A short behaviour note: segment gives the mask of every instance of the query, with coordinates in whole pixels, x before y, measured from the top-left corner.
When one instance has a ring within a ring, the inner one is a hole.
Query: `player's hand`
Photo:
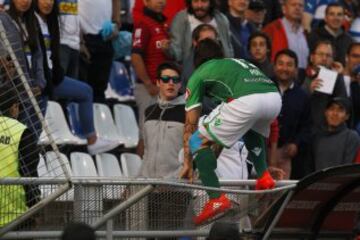
[[[286,173],[281,169],[276,167],[268,167],[268,169],[270,173],[271,176],[276,180],[283,180],[285,176]]]
[[[193,170],[192,166],[188,164],[184,164],[184,165],[181,171],[180,170],[179,178],[182,179],[182,178],[184,179],[188,179],[191,184],[193,181]]]
[[[322,86],[323,80],[318,78],[317,78],[313,80],[312,79],[310,86],[310,92],[313,93],[314,91]]]
[[[144,84],[146,89],[151,96],[157,96],[159,92],[159,90],[157,86],[151,83],[146,83],[148,84]]]

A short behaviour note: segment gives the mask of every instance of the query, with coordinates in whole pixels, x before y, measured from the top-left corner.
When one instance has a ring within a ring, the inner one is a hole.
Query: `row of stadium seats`
[[[119,145],[123,145],[127,148],[137,147],[139,131],[134,111],[130,106],[123,104],[115,104],[113,108],[114,118],[110,109],[107,105],[98,103],[93,103],[94,113],[94,126],[98,137],[105,139],[119,142]],[[69,121],[69,125],[66,119],[64,112],[60,104],[53,101],[49,101],[45,119],[53,139],[54,139],[56,144],[61,145],[86,145],[86,140],[81,127],[78,110],[78,105],[75,103],[71,103],[67,106],[66,110]],[[38,143],[41,145],[47,145],[51,142],[43,130]]]
[[[132,178],[137,176],[140,168],[142,160],[138,155],[131,153],[122,153],[120,156],[121,167],[116,156],[108,153],[97,154],[95,157],[96,166],[91,155],[81,152],[72,152],[70,155],[70,162],[66,154],[60,153],[61,158],[65,164],[67,169],[71,176],[76,177],[119,177]],[[40,177],[57,177],[64,176],[60,161],[54,151],[45,152],[45,155],[40,157],[40,162],[38,166],[38,172]]]
[[[106,153],[99,154],[95,156],[95,162],[91,155],[81,152],[74,152],[70,154],[70,162],[66,155],[60,152],[60,156],[64,164],[71,177],[105,177],[128,178],[133,178],[137,176],[140,169],[142,160],[138,155],[131,153],[122,153],[120,156],[120,165],[116,156],[112,154]],[[38,167],[38,171],[39,177],[59,178],[64,176],[64,173],[61,162],[55,152],[50,151],[40,156],[40,161]],[[62,196],[59,200],[68,201],[73,200],[73,191],[70,191],[66,196]],[[50,186],[42,186],[41,188],[43,197],[47,196],[50,192]],[[107,198],[114,198],[114,191],[106,191]]]

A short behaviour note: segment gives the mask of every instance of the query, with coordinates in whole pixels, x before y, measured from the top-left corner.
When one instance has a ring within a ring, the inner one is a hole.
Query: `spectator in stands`
[[[106,89],[112,64],[113,50],[111,40],[117,36],[121,24],[120,19],[120,0],[81,0],[79,3],[78,10],[80,18],[80,23],[84,44],[84,48],[86,48],[88,55],[88,64],[83,67],[86,76],[80,77],[92,86],[93,90],[94,100],[101,102],[105,100],[104,92]]]
[[[76,79],[80,78],[79,77],[79,73],[80,39],[80,19],[78,15],[78,0],[74,0],[70,1],[66,0],[59,0],[57,2],[59,10],[60,30],[60,64],[64,70],[64,74],[69,77]]]
[[[178,159],[179,152],[183,145],[183,136],[185,117],[185,100],[183,95],[178,95],[181,84],[180,71],[178,66],[171,62],[166,62],[159,65],[157,69],[157,77],[156,84],[159,89],[159,94],[156,103],[148,107],[145,112],[145,119],[143,131],[144,151],[142,168],[139,175],[143,177],[158,178],[170,177],[177,178],[178,172],[182,166]]]
[[[296,82],[297,70],[298,62],[296,54],[292,51],[288,49],[283,50],[278,52],[275,58],[274,70],[275,74],[275,79],[278,84],[282,97],[282,108],[278,117],[280,133],[278,144],[276,164],[275,166],[284,170],[286,174],[284,178],[288,179],[290,177],[298,179],[304,176],[303,163],[300,158],[304,155],[307,146],[310,140],[311,130],[311,124],[309,100],[309,96]]]
[[[171,39],[169,53],[177,62],[184,64],[185,60],[189,59],[192,51],[192,32],[198,25],[206,23],[215,27],[218,33],[220,41],[223,47],[226,57],[233,57],[234,54],[230,36],[229,23],[226,17],[215,8],[215,0],[187,0],[187,9],[178,13],[173,20],[171,27]]]
[[[351,113],[351,103],[348,99],[338,97],[333,99],[326,105],[325,116],[326,120],[320,131],[317,132],[313,138],[313,142],[310,157],[311,161],[314,165],[314,170],[318,171],[330,167],[346,164],[350,164],[354,162],[357,153],[360,147],[360,137],[356,132],[347,128],[346,123]]]
[[[263,27],[264,22],[267,10],[263,0],[250,0],[249,6],[246,12],[245,13],[246,19],[250,22],[255,25],[256,29],[260,31]]]
[[[61,240],[96,240],[95,230],[90,226],[84,223],[70,223],[65,227],[63,232],[61,236]]]
[[[156,72],[158,65],[165,61],[167,58],[165,51],[169,43],[168,29],[165,22],[167,18],[163,15],[163,11],[166,1],[164,0],[145,0],[144,14],[139,24],[134,26],[132,51],[131,58],[131,62],[134,68],[137,78],[137,82],[135,86],[134,94],[138,109],[139,115],[140,140],[142,139],[141,133],[143,132],[144,115],[145,109],[156,101],[159,90],[156,84],[157,76]],[[144,141],[140,141],[138,145],[138,154],[143,156],[143,146],[140,144]]]
[[[253,63],[255,65],[267,76],[272,79],[274,76],[273,66],[271,62],[270,63],[271,49],[271,42],[269,38],[265,33],[261,32],[256,32],[251,35],[250,34],[248,45],[247,45],[250,56],[250,57],[249,61]]]
[[[45,77],[45,73],[43,67],[44,50],[40,44],[38,24],[35,15],[31,0],[11,0],[9,8],[7,12],[13,20],[11,24],[7,19],[4,19],[5,23],[10,27],[14,27],[14,29],[8,31],[8,36],[12,38],[15,36],[15,41],[12,46],[16,52],[22,51],[25,52],[27,62],[21,62],[26,69],[25,73],[29,71],[29,78],[27,78],[41,110],[43,115],[45,115],[48,95],[51,88]],[[26,124],[29,127],[36,133],[37,137],[40,137],[42,127],[40,122],[31,103],[29,101],[25,101],[20,112],[19,121]],[[18,42],[18,34],[20,34],[21,43]],[[24,92],[23,88],[20,92]]]
[[[351,36],[344,30],[342,26],[344,19],[345,15],[344,8],[338,3],[333,3],[326,6],[325,16],[325,20],[324,24],[320,24],[318,28],[314,29],[310,34],[308,38],[309,47],[311,51],[319,40],[329,40],[332,44],[336,50],[334,59],[344,65],[345,63],[345,58],[346,52],[348,48],[352,41]]]
[[[346,26],[350,26],[349,25],[358,15],[358,9],[360,6],[359,2],[355,0],[338,0],[339,3],[344,7],[345,13],[345,22]]]
[[[182,82],[182,87],[180,91],[180,92],[185,93],[185,88],[189,78],[190,78],[194,70],[194,50],[196,47],[202,40],[207,39],[212,39],[217,41],[218,39],[218,35],[217,31],[212,25],[208,24],[200,24],[200,25],[196,27],[192,33],[192,49],[191,54],[188,60],[185,61],[183,65],[183,77],[184,82]],[[216,104],[207,97],[205,96],[202,103],[203,108],[202,109],[202,114],[206,114],[210,113],[212,109],[216,108]]]
[[[306,91],[310,93],[311,99],[310,101],[312,122],[314,129],[319,127],[324,124],[324,118],[323,114],[318,114],[324,112],[327,105],[331,98],[336,97],[342,97],[346,98],[347,95],[343,78],[342,74],[338,74],[334,88],[333,93],[330,95],[317,91],[317,90],[326,79],[321,79],[317,78],[318,71],[320,66],[336,71],[339,73],[342,72],[343,68],[339,63],[334,62],[334,49],[332,45],[329,41],[325,40],[326,41],[319,41],[315,46],[311,53],[309,66],[307,69],[307,76],[303,85]]]
[[[312,29],[313,29],[317,28],[319,23],[324,19],[325,14],[325,10],[328,4],[336,2],[338,2],[338,0],[305,0],[305,10],[303,18],[303,25],[306,31],[306,32],[310,33]]]
[[[255,65],[267,76],[271,79],[274,79],[274,74],[273,65],[270,61],[271,53],[271,42],[269,38],[266,33],[260,32],[254,32],[249,38],[248,47],[247,45],[250,56],[249,61]],[[270,166],[275,166],[274,162],[276,162],[277,156],[277,147],[279,135],[279,130],[278,121],[276,118],[271,125],[270,130],[270,135],[267,140],[268,146],[268,152],[267,156],[268,156],[267,160]]]
[[[272,42],[272,59],[273,61],[278,51],[287,48],[293,50],[297,54],[299,61],[299,70],[306,69],[309,52],[307,41],[301,23],[304,10],[304,0],[284,0],[283,3],[282,9],[284,17],[276,20],[270,23],[264,27],[263,31],[268,34]]]
[[[232,44],[234,48],[234,58],[242,58],[246,59],[250,57],[249,56],[247,48],[249,36],[256,31],[256,27],[250,22],[245,18],[245,12],[247,11],[249,4],[249,0],[228,0],[228,11],[226,15],[229,21],[230,25],[230,29],[232,36]]]
[[[164,62],[158,66],[156,84],[159,88],[159,92],[157,102],[146,109],[145,114],[145,119],[143,131],[144,151],[143,160],[139,176],[149,178],[154,178],[177,179],[182,165],[179,160],[179,153],[183,145],[183,135],[185,119],[185,100],[183,95],[178,95],[181,84],[181,73],[179,67],[172,62]],[[159,191],[150,194],[148,203],[149,211],[149,227],[154,230],[159,228],[159,225],[168,229],[175,230],[182,226],[185,216],[187,207],[191,198],[189,193],[185,191],[174,190],[169,188],[165,192]],[[163,222],[158,219],[170,219],[176,211],[176,220]],[[173,209],[168,209],[169,201],[175,204]]]
[[[93,103],[92,88],[86,83],[65,76],[62,68],[60,64],[60,32],[58,18],[58,5],[53,3],[55,1],[41,0],[35,0],[36,16],[39,22],[41,32],[43,37],[42,41],[46,43],[46,54],[47,58],[44,59],[44,63],[45,69],[48,73],[48,81],[53,84],[52,94],[55,99],[63,99],[76,102],[79,104],[79,112],[81,125],[88,142],[88,151],[92,155],[110,150],[118,146],[118,143],[113,141],[97,138],[97,136],[94,128],[93,111]]]
[[[166,18],[166,22],[169,26],[170,25],[173,19],[178,12],[186,8],[186,0],[168,0],[164,9],[163,13]],[[143,16],[144,2],[144,0],[135,0],[135,3],[133,9],[133,19],[134,25],[138,25],[141,20]]]
[[[201,40],[208,38],[216,40],[218,39],[218,33],[215,27],[209,24],[201,24],[195,28],[192,33],[192,48],[189,57],[183,63],[182,68],[183,66],[182,77],[183,81],[182,84],[182,88],[181,92],[185,92],[184,88],[185,89],[187,82],[194,70],[194,50],[195,48]]]
[[[346,61],[347,62],[344,71],[344,75],[349,77],[350,79],[350,94],[352,102],[353,108],[353,125],[359,134],[360,134],[360,43],[356,42],[351,44],[347,52]]]
[[[19,97],[12,84],[2,84],[0,88],[0,139],[0,149],[1,157],[0,178],[11,177],[38,177],[37,168],[39,161],[39,151],[37,145],[37,138],[33,131],[17,120],[19,112]],[[1,227],[12,221],[27,211],[27,209],[36,204],[40,199],[40,191],[37,185],[32,185],[14,186],[0,186],[0,210],[1,208],[0,227]]]

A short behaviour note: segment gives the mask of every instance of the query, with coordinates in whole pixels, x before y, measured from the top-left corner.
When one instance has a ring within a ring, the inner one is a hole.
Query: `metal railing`
[[[209,226],[199,227],[194,226],[192,222],[193,215],[198,214],[203,204],[208,200],[206,190],[212,190],[224,192],[234,201],[240,203],[240,208],[236,210],[236,214],[224,217],[222,221],[237,222],[243,231],[251,232],[261,230],[267,212],[279,198],[295,187],[297,181],[282,181],[277,183],[277,188],[264,191],[255,191],[250,189],[255,185],[255,180],[231,180],[221,181],[222,189],[207,188],[197,183],[191,184],[184,182],[174,182],[155,179],[127,179],[94,177],[92,178],[75,178],[71,179],[72,187],[63,195],[51,200],[52,202],[39,211],[30,218],[34,220],[18,228],[14,231],[5,234],[1,239],[20,239],[29,237],[38,238],[57,238],[65,224],[74,221],[80,221],[92,225],[97,231],[98,235],[109,239],[113,239],[126,237],[130,238],[196,236],[200,237],[208,234]],[[36,179],[30,178],[13,179],[9,178],[0,179],[0,185],[25,184],[29,181],[33,184],[38,184],[42,192],[43,199],[52,194],[53,186],[64,183],[65,179],[40,178]]]

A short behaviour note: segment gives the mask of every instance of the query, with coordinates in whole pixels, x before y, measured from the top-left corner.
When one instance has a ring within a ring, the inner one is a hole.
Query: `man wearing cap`
[[[264,19],[265,21],[266,10],[264,2],[261,0],[251,0],[248,8],[246,12],[245,13],[245,18],[250,22],[260,31],[263,27]]]
[[[360,148],[360,136],[353,130],[347,128],[346,123],[351,113],[352,108],[351,103],[347,98],[336,97],[329,102],[324,113],[326,119],[325,124],[314,136],[310,157],[310,163],[313,164],[313,170],[318,171],[330,167],[353,163]]]

